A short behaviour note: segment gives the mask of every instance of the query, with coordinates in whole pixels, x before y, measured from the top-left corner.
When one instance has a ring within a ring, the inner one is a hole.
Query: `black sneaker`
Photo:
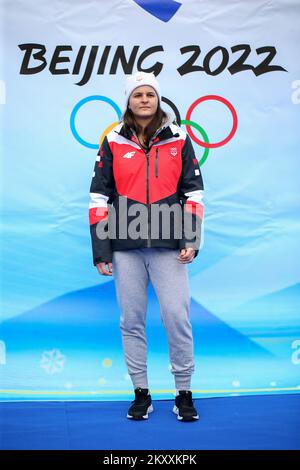
[[[178,420],[185,421],[193,421],[199,419],[199,416],[193,404],[192,395],[192,391],[180,390],[178,394],[175,399],[175,404],[173,408],[173,412],[177,415]]]
[[[134,390],[135,394],[135,399],[128,410],[127,417],[128,418],[137,420],[148,419],[148,413],[153,411],[152,401],[151,396],[148,389],[143,389],[139,387]]]

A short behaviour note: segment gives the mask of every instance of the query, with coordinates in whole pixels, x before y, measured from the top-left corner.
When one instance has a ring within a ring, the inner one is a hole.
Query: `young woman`
[[[127,369],[133,383],[135,398],[128,411],[127,417],[133,419],[146,419],[153,408],[148,386],[147,369],[147,343],[145,333],[148,283],[150,279],[160,303],[161,317],[167,334],[172,374],[175,378],[176,396],[173,410],[179,420],[192,421],[199,418],[192,399],[191,376],[194,371],[193,338],[189,314],[190,303],[187,264],[193,261],[203,243],[203,183],[199,165],[194,153],[190,138],[161,107],[161,96],[159,84],[153,73],[138,72],[127,78],[125,91],[126,105],[121,121],[104,139],[97,156],[94,174],[91,184],[90,223],[94,264],[101,275],[114,276],[118,303],[121,311],[120,326]]]

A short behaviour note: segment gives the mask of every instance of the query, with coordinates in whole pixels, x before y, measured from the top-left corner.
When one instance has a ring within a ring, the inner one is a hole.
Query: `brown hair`
[[[158,105],[156,112],[149,124],[145,127],[143,135],[144,135],[146,145],[148,146],[151,138],[155,133],[158,128],[162,125],[162,123],[168,119],[167,112],[163,111],[159,104]],[[133,128],[138,136],[142,131],[142,127],[137,123],[131,110],[127,107],[127,108],[122,117],[120,123],[122,120],[126,129]]]

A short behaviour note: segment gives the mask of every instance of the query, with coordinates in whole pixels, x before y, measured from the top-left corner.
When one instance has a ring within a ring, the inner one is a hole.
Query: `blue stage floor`
[[[196,399],[195,401],[200,417],[199,421],[188,423],[179,422],[172,412],[173,400],[153,400],[154,412],[149,415],[149,420],[141,422],[128,420],[125,415],[130,402],[8,402],[0,402],[1,449],[7,450],[12,449],[36,450],[57,449],[74,450],[78,449],[91,450],[103,449],[108,450],[143,449],[147,450],[216,449],[300,449],[300,394],[283,394],[281,395],[262,395]]]

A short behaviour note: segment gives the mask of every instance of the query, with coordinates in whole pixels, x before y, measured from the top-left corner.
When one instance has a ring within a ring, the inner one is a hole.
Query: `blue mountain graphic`
[[[63,295],[22,314],[15,318],[8,319],[2,323],[1,337],[7,344],[10,351],[35,348],[59,347],[77,349],[99,349],[122,350],[121,338],[119,330],[119,324],[120,312],[117,304],[114,281],[109,282]],[[211,356],[220,356],[220,350],[223,355],[252,358],[269,358],[273,357],[270,352],[229,326],[191,298],[190,320],[192,324],[196,348],[195,352],[202,355]],[[160,317],[160,308],[151,282],[148,287],[147,333],[149,348],[155,352],[166,351],[167,346],[166,333]]]

